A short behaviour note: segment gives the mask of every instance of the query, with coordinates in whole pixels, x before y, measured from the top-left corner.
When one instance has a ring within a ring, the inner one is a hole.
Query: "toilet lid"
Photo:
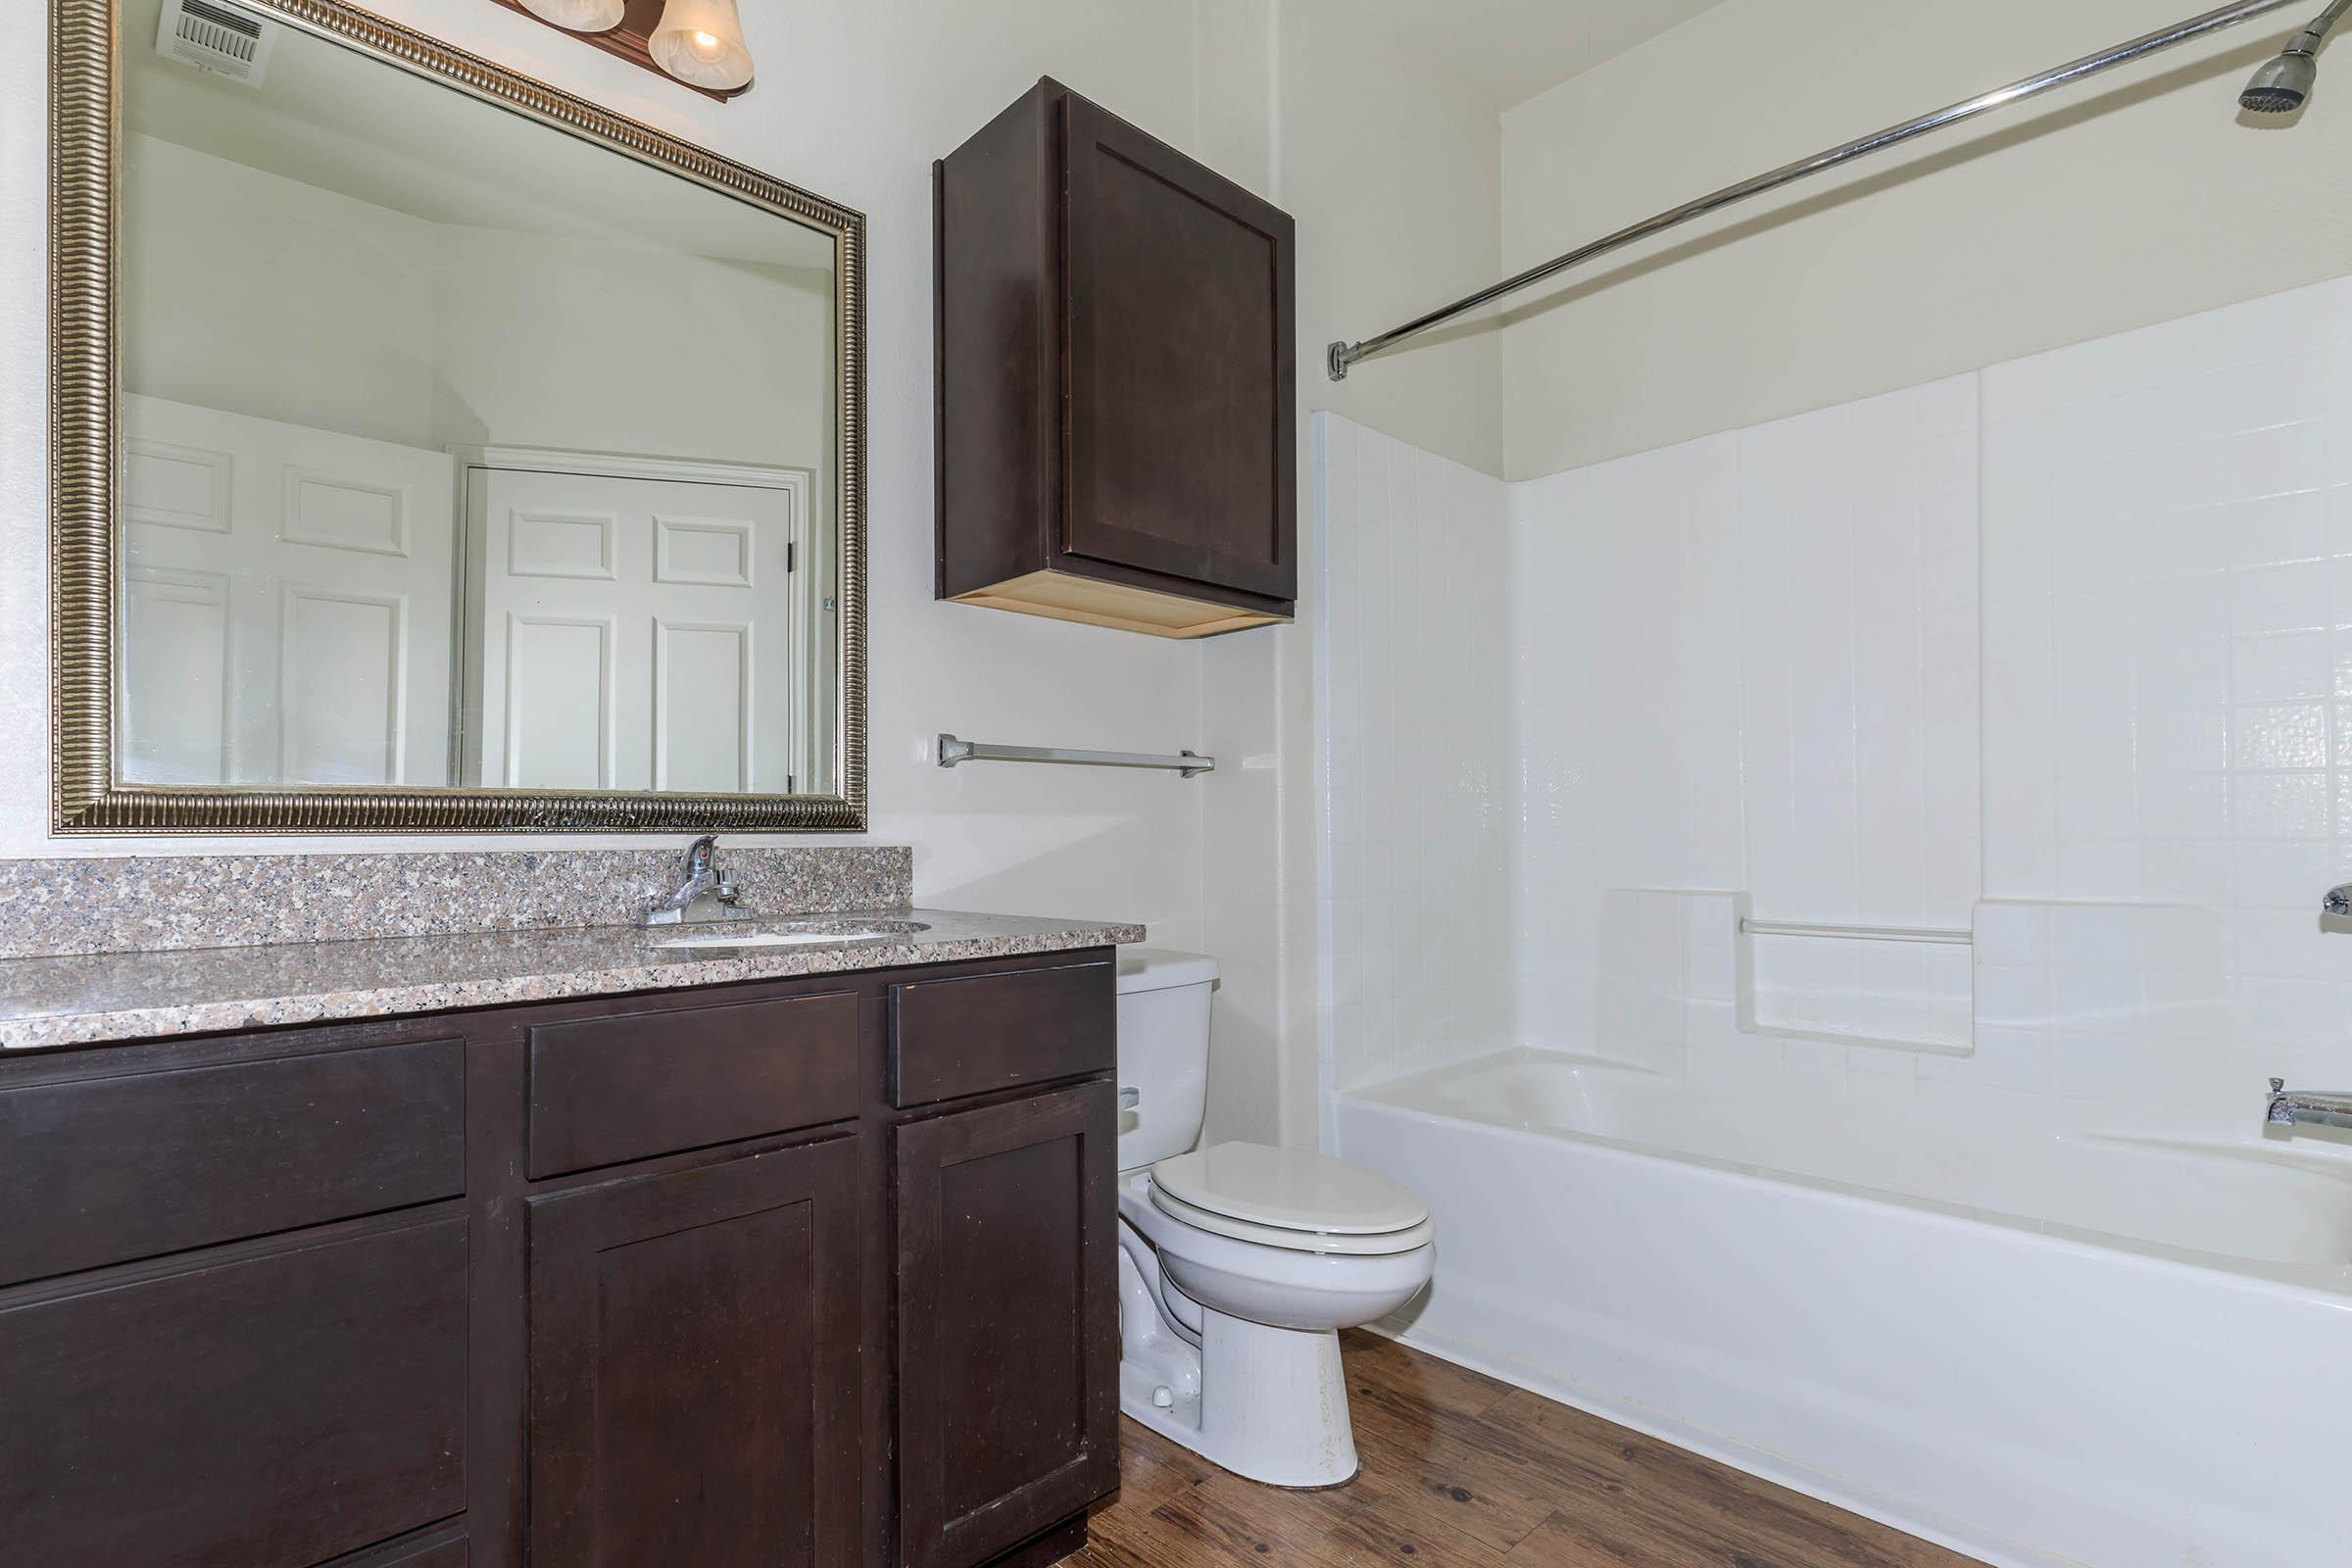
[[[1386,1256],[1413,1251],[1430,1244],[1434,1236],[1434,1222],[1428,1219],[1400,1231],[1372,1234],[1343,1234],[1256,1224],[1218,1215],[1183,1202],[1155,1184],[1150,1188],[1150,1201],[1156,1210],[1192,1229],[1278,1250],[1340,1256]]]
[[[1284,1230],[1348,1235],[1384,1235],[1416,1227],[1429,1218],[1427,1205],[1408,1190],[1370,1171],[1315,1153],[1246,1143],[1228,1143],[1160,1161],[1151,1169],[1153,1187],[1192,1208],[1247,1224]]]

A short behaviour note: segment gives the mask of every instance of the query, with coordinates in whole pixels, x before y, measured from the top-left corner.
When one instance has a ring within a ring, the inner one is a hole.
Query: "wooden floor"
[[[1972,1560],[1592,1416],[1364,1333],[1343,1337],[1361,1473],[1348,1485],[1323,1492],[1286,1492],[1244,1481],[1123,1419],[1122,1491],[1093,1518],[1090,1544],[1066,1562],[1085,1568],[1207,1568],[1230,1563],[1460,1565],[1474,1568],[1978,1568]]]

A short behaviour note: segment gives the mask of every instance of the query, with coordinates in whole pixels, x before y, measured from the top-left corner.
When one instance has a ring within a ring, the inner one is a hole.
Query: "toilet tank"
[[[1143,1168],[1193,1149],[1203,1123],[1211,994],[1218,969],[1212,956],[1137,946],[1118,951],[1116,1004],[1118,1082],[1122,1092],[1132,1090],[1135,1103],[1119,1112],[1116,1161],[1122,1172]]]

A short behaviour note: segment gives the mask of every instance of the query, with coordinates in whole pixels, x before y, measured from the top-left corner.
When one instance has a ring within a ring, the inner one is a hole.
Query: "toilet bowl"
[[[1433,1227],[1425,1204],[1410,1192],[1369,1171],[1314,1153],[1238,1142],[1193,1152],[1203,1110],[1211,959],[1134,949],[1121,956],[1119,1015],[1122,1112],[1118,1200],[1122,1410],[1137,1421],[1244,1477],[1283,1487],[1323,1487],[1347,1482],[1357,1468],[1337,1335],[1403,1306],[1428,1284],[1434,1263]]]

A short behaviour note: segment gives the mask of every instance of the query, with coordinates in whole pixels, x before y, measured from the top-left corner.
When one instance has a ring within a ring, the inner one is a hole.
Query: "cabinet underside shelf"
[[[1285,621],[1288,617],[1155,591],[1095,581],[1062,572],[1040,570],[986,587],[951,596],[955,602],[1171,638],[1200,638]]]

